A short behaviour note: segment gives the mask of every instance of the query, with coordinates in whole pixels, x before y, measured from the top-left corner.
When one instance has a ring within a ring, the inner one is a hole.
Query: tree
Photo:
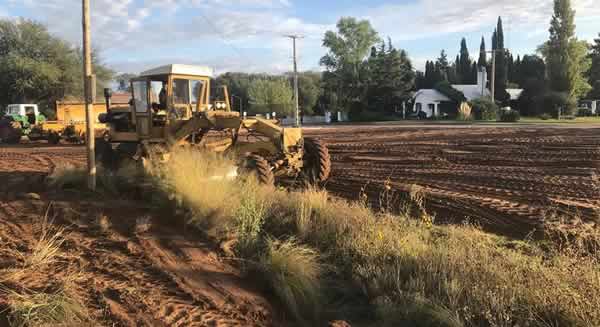
[[[313,115],[315,112],[316,106],[320,96],[321,96],[321,90],[320,86],[321,80],[321,74],[314,72],[305,72],[299,74],[299,105],[302,111],[303,115]]]
[[[521,115],[528,116],[533,116],[545,113],[549,113],[550,108],[543,107],[542,103],[543,95],[547,92],[546,71],[546,67],[543,59],[535,55],[526,55],[520,60],[519,69],[519,75],[517,82],[523,90],[517,105]]]
[[[590,59],[587,54],[588,50],[587,42],[578,40],[575,36],[575,26],[574,22],[575,12],[572,8],[570,0],[554,0],[554,13],[550,25],[550,37],[548,41],[539,48],[546,61],[550,88],[553,92],[562,93],[566,95],[568,106],[568,112],[573,113],[576,108],[577,102],[580,97],[587,94],[591,89],[585,76],[590,67],[591,63]]]
[[[458,66],[458,72],[461,77],[461,84],[473,84],[472,65],[467,45],[465,38],[462,38],[461,43],[460,54]]]
[[[436,64],[441,75],[443,80],[448,80],[448,73],[450,66],[448,60],[447,54],[446,54],[445,50],[441,50],[440,55],[437,59]]]
[[[388,40],[388,46],[382,43],[379,50],[373,49],[368,64],[370,69],[371,77],[369,82],[368,99],[368,106],[370,110],[386,111],[390,112],[400,108],[403,101],[410,99],[410,91],[414,89],[415,83],[415,75],[413,71],[412,64],[405,51],[396,49],[392,44],[391,40]],[[428,73],[436,75],[435,69],[432,62],[428,62]]]
[[[485,41],[484,37],[482,36],[480,47],[479,59],[478,60],[477,65],[480,67],[487,67],[487,57]]]
[[[83,77],[82,51],[62,40],[51,35],[45,26],[36,21],[22,20],[0,20],[0,104],[4,105],[10,103],[37,103],[46,112],[56,100],[71,98],[81,99],[83,95],[82,75]],[[97,80],[98,95],[102,93],[102,89],[108,85],[112,79],[113,72],[100,63],[97,49],[95,50],[92,57]]]
[[[449,81],[452,84],[461,84],[462,82],[462,78],[460,62],[460,57],[461,56],[457,55],[453,64],[452,67],[450,76]]]
[[[519,62],[519,74],[518,78],[516,82],[523,86],[528,79],[535,79],[539,81],[544,81],[546,73],[546,66],[542,58],[536,55],[525,55]]]
[[[286,116],[292,114],[293,92],[288,80],[284,78],[272,78],[270,79],[258,79],[253,81],[250,85],[248,91],[252,110],[257,113],[267,113],[276,112],[277,114]]]
[[[596,38],[593,45],[591,47],[590,57],[591,61],[591,67],[589,71],[588,77],[589,83],[592,87],[592,89],[589,94],[589,97],[593,99],[600,99],[600,33],[598,38]]]
[[[366,83],[366,79],[361,78],[368,73],[365,61],[372,48],[379,40],[378,34],[372,27],[369,21],[365,20],[358,21],[357,19],[349,17],[344,17],[339,20],[337,24],[337,32],[327,31],[323,41],[323,46],[329,49],[327,54],[321,58],[320,64],[326,68],[328,74],[324,75],[324,79],[329,89],[334,89],[337,94],[337,99],[340,103],[342,108],[347,108],[349,104],[356,101],[360,102],[364,100],[367,87]]]
[[[492,38],[492,48],[496,53],[496,61],[495,84],[495,99],[504,104],[510,100],[510,96],[506,90],[508,81],[507,53],[504,44],[503,26],[501,17],[499,16],[497,26]]]
[[[117,90],[121,92],[130,92],[131,87],[130,84],[130,80],[136,77],[136,74],[123,73],[116,76],[115,77],[115,81],[117,82],[118,86],[117,85]]]

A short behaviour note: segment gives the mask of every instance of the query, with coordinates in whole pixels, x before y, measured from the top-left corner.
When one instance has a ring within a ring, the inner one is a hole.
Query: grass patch
[[[318,310],[320,294],[320,283],[321,265],[317,252],[309,247],[301,245],[292,239],[283,241],[272,239],[267,239],[264,253],[259,260],[262,276],[270,288],[291,312],[298,321],[306,322],[315,319],[314,315]]]
[[[142,172],[135,163],[122,166],[116,171],[105,169],[101,166],[97,167],[97,188],[99,193],[103,193],[109,195],[119,195],[135,189],[136,185],[140,182],[143,176]],[[72,190],[83,190],[87,189],[87,169],[83,167],[66,164],[57,166],[54,169],[47,177],[46,182],[48,186],[55,189]]]
[[[81,326],[88,322],[88,314],[85,308],[71,297],[61,292],[54,294],[50,294],[39,292],[33,292],[29,293],[10,290],[5,293],[10,310],[9,319],[11,326],[22,327],[47,326]]]
[[[219,220],[232,218],[240,205],[240,184],[233,174],[235,170],[235,161],[231,158],[221,156],[211,152],[200,151],[188,148],[177,148],[171,152],[166,164],[155,158],[148,161],[147,170],[152,177],[156,185],[170,199],[175,200],[178,206],[191,210],[190,223],[203,227],[214,226]]]
[[[218,232],[237,237],[236,254],[259,269],[259,278],[264,279],[269,288],[286,306],[289,312],[301,322],[307,317],[346,319],[388,326],[412,325],[417,326],[599,326],[600,319],[600,260],[593,250],[567,242],[559,246],[554,243],[539,243],[527,240],[517,241],[486,233],[474,226],[436,226],[433,219],[424,209],[425,196],[417,187],[408,194],[402,215],[391,215],[388,211],[374,212],[363,202],[350,202],[332,197],[322,190],[289,191],[274,189],[264,189],[247,179],[227,180],[209,178],[229,170],[210,166],[229,167],[233,160],[204,154],[191,150],[181,150],[172,154],[171,159],[152,175],[165,194],[191,213],[190,222],[201,228],[217,226]],[[363,304],[352,309],[353,315],[323,286],[340,283],[340,289],[353,290],[348,301]],[[590,234],[596,235],[597,227],[591,227]]]
[[[9,249],[14,257],[19,259],[17,265],[0,270],[0,297],[6,309],[6,315],[11,326],[25,327],[50,326],[76,326],[93,325],[89,312],[71,293],[77,273],[68,273],[57,277],[53,272],[57,272],[57,267],[64,271],[67,267],[62,266],[61,257],[65,255],[62,248],[64,241],[65,230],[61,228],[54,228],[46,216],[39,223],[39,236],[27,251],[14,249]]]

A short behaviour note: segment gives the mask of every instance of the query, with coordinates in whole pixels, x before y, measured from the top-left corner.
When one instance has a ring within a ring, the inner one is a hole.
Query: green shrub
[[[561,116],[571,114],[573,109],[574,105],[570,100],[568,94],[559,92],[549,92],[542,96],[539,101],[539,105],[542,112],[550,114],[554,118],[559,118],[559,110]]]
[[[545,114],[541,114],[539,118],[542,120],[548,120],[552,119],[552,116],[550,114],[544,113]]]
[[[500,121],[505,122],[518,122],[520,119],[520,115],[518,111],[514,110],[502,110],[500,114]]]
[[[495,120],[499,109],[498,105],[494,103],[491,99],[487,97],[475,99],[470,102],[470,104],[472,107],[474,116],[476,120]]]
[[[578,111],[577,116],[582,117],[589,117],[593,116],[593,114],[592,109],[588,108],[579,108]]]

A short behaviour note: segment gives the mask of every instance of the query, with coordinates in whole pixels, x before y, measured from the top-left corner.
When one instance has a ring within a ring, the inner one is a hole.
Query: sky
[[[327,51],[322,45],[323,34],[328,30],[333,30],[340,17],[353,17],[369,20],[382,39],[391,38],[395,47],[406,49],[416,68],[422,70],[426,60],[434,60],[444,48],[452,59],[458,53],[461,38],[466,37],[471,56],[477,59],[481,37],[485,37],[488,46],[499,15],[504,20],[505,44],[514,54],[531,54],[548,36],[548,27],[552,12],[553,0],[341,0],[90,0],[92,5],[92,44],[100,50],[103,62],[118,72],[138,73],[146,69],[170,63],[207,65],[215,69],[217,73],[231,71],[281,73],[292,69],[292,43],[284,35],[295,34],[305,36],[298,42],[299,70],[319,70],[319,60]],[[81,0],[0,0],[0,17],[11,19],[20,17],[44,22],[52,33],[75,44],[81,44]],[[577,37],[591,41],[600,31],[600,0],[572,0],[576,13]]]

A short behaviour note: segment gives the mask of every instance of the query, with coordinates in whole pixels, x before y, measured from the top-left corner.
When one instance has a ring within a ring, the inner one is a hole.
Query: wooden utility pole
[[[83,0],[82,7],[83,47],[83,68],[84,74],[83,78],[84,82],[84,90],[86,114],[86,141],[87,157],[88,179],[88,188],[94,192],[96,188],[96,177],[95,152],[95,127],[94,110],[93,106],[95,93],[95,79],[92,70],[91,47],[90,16],[90,0]]]
[[[300,122],[299,99],[298,79],[297,62],[296,40],[304,37],[297,35],[287,35],[286,37],[293,39],[293,54],[294,76],[294,91],[295,113],[295,127],[300,127]]]

